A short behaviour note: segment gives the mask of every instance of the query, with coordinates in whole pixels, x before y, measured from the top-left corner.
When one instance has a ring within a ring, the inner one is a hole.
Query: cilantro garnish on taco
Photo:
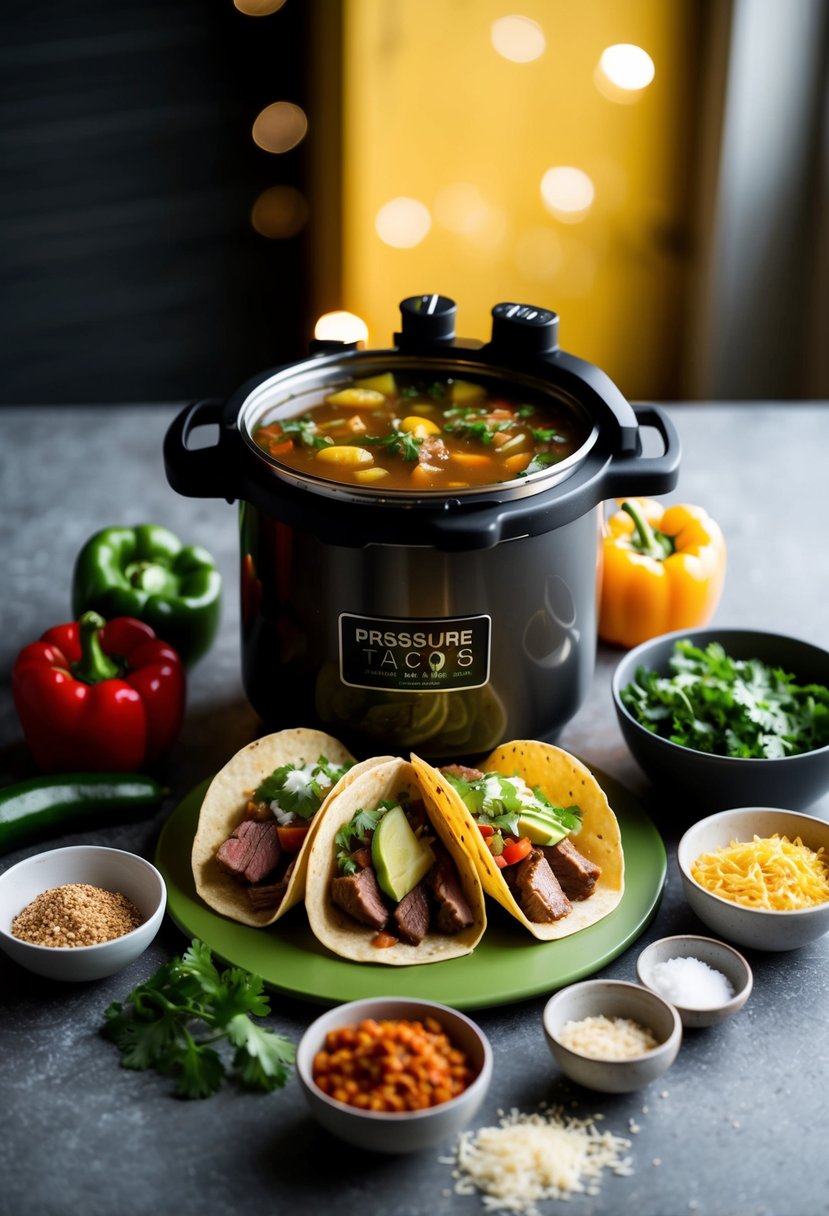
[[[303,898],[308,852],[322,813],[334,795],[362,772],[386,758],[379,757],[358,764],[340,741],[322,732],[297,728],[262,737],[239,751],[213,779],[204,797],[192,850],[192,868],[198,895],[214,910],[244,924],[259,926],[271,924]]]
[[[411,758],[421,784],[442,805],[459,839],[474,859],[484,889],[541,940],[564,938],[604,918],[620,903],[624,889],[624,857],[618,823],[605,794],[591,772],[573,756],[559,748],[534,741],[516,741],[499,746],[478,768],[452,764],[438,770],[415,756]]]
[[[309,855],[306,885],[306,908],[311,929],[322,944],[335,953],[350,960],[400,966],[434,962],[470,953],[482,936],[486,923],[483,891],[473,861],[451,831],[442,806],[422,788],[411,763],[397,758],[363,773],[332,800],[318,829]]]

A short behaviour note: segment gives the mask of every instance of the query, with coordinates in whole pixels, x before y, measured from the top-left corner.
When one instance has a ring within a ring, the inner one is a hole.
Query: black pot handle
[[[681,442],[674,424],[661,407],[648,403],[633,405],[640,431],[651,426],[660,434],[664,450],[656,456],[645,456],[640,453],[632,454],[623,453],[614,457],[605,473],[604,482],[605,497],[611,498],[629,495],[663,494],[673,490],[677,482],[681,453]]]
[[[174,490],[188,497],[225,498],[230,502],[240,496],[236,473],[237,463],[235,453],[229,450],[232,445],[223,424],[224,400],[214,398],[195,401],[183,409],[172,422],[166,433],[163,446],[165,470],[169,483]],[[219,442],[210,446],[195,449],[188,446],[191,435],[199,426],[219,425]]]

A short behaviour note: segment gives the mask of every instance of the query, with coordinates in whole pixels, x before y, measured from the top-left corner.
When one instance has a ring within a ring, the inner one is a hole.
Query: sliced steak
[[[274,883],[261,883],[248,887],[247,892],[250,904],[256,910],[276,909],[284,898],[288,884],[296,863],[296,857],[290,863],[281,879]]]
[[[456,764],[450,764],[452,765],[442,766],[440,772],[458,777],[468,782],[482,779],[485,775],[482,771],[472,767]]]
[[[275,870],[282,852],[278,838],[276,821],[272,819],[263,822],[244,818],[231,835],[217,850],[216,860],[226,871],[250,883],[258,883]]]
[[[454,934],[473,924],[474,917],[463,893],[462,887],[454,864],[448,854],[443,850],[437,851],[436,861],[429,873],[428,878],[436,906],[435,927],[441,933]]]
[[[601,868],[583,855],[567,838],[553,846],[544,846],[542,850],[565,895],[572,901],[580,901],[589,898],[593,893],[598,879],[601,875]]]
[[[353,874],[337,876],[331,881],[331,896],[335,903],[354,919],[377,930],[384,928],[387,922],[389,914],[378,885],[374,871],[371,867],[366,867]]]
[[[399,937],[409,945],[419,945],[429,931],[430,909],[424,880],[416,885],[398,904],[393,915]]]
[[[529,855],[514,867],[506,867],[516,871],[514,878],[514,893],[521,909],[529,920],[535,923],[550,923],[563,919],[573,908],[540,848],[533,848]]]

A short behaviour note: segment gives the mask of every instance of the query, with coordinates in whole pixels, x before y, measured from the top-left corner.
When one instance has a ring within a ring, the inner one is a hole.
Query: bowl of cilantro
[[[770,805],[804,811],[829,790],[829,652],[803,640],[762,631],[733,628],[711,628],[667,633],[633,649],[617,664],[612,681],[612,695],[621,732],[635,760],[660,791],[670,792],[671,804],[693,812],[695,819],[732,807]]]

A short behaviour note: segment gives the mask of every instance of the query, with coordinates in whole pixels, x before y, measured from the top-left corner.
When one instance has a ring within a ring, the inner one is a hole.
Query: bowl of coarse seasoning
[[[145,951],[158,933],[166,905],[166,886],[157,868],[141,857],[125,851],[97,846],[74,846],[43,852],[18,863],[0,875],[0,948],[12,959],[32,972],[61,981],[91,981],[117,973]]]

